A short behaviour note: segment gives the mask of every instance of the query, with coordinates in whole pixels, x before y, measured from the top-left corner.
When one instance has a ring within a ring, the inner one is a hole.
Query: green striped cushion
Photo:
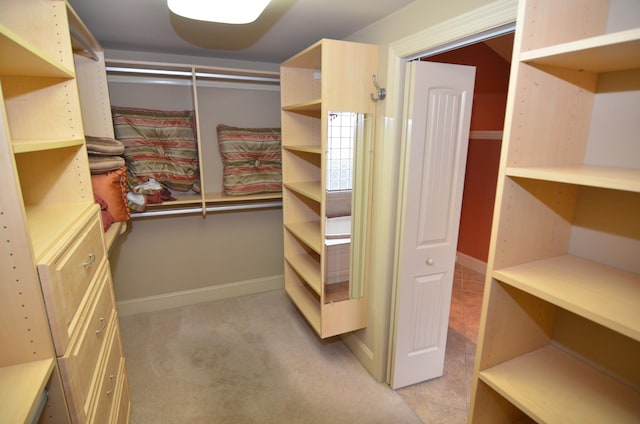
[[[219,124],[217,128],[218,141],[223,167],[223,191],[225,195],[244,195],[274,192],[280,192],[282,188],[281,145],[281,133],[280,128],[240,128]]]
[[[124,145],[124,155],[127,165],[128,171],[139,183],[143,183],[152,178],[172,190],[185,192],[193,189],[197,191],[199,179],[199,172],[197,146],[194,128],[194,113],[190,111],[168,111],[112,106],[112,112],[115,135]]]

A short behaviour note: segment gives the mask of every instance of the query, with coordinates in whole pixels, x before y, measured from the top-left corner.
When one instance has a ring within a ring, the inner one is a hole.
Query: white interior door
[[[400,198],[395,279],[394,311],[390,352],[389,382],[392,388],[402,387],[443,375],[445,352],[457,243],[476,67],[416,61],[407,64],[403,167],[403,174],[400,185]]]

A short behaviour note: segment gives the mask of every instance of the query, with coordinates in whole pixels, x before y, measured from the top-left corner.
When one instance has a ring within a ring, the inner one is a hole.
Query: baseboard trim
[[[457,251],[456,261],[457,263],[481,274],[486,275],[487,269],[487,263],[483,261],[473,257]]]
[[[258,293],[284,288],[284,275],[277,275],[268,277],[237,282],[169,293],[165,294],[145,297],[117,302],[118,312],[119,316],[128,316],[146,312],[150,312],[229,298]]]
[[[370,348],[358,337],[357,332],[339,336],[342,341],[359,361],[363,364],[364,368],[378,381],[383,381],[383,376],[375,375],[371,371],[375,369],[374,355]]]

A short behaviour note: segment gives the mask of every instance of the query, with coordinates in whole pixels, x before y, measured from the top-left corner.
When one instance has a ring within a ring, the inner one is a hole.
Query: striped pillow
[[[225,195],[244,195],[274,192],[280,192],[282,188],[281,143],[281,128],[240,128],[219,124],[217,130],[219,148],[223,165],[223,191]]]
[[[199,181],[199,169],[196,138],[194,128],[194,113],[190,111],[166,111],[112,106],[112,112],[115,135],[124,145],[124,155],[129,173],[138,183],[143,183],[152,178],[169,189],[182,192],[192,190],[198,191]]]

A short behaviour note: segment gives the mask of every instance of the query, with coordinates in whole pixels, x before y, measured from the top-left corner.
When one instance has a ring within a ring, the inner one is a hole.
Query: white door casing
[[[443,375],[448,324],[466,161],[476,67],[416,61],[407,64],[406,76],[405,113],[406,121],[403,133],[403,172],[400,184],[396,268],[394,274],[394,317],[392,325],[390,384],[395,389]]]

